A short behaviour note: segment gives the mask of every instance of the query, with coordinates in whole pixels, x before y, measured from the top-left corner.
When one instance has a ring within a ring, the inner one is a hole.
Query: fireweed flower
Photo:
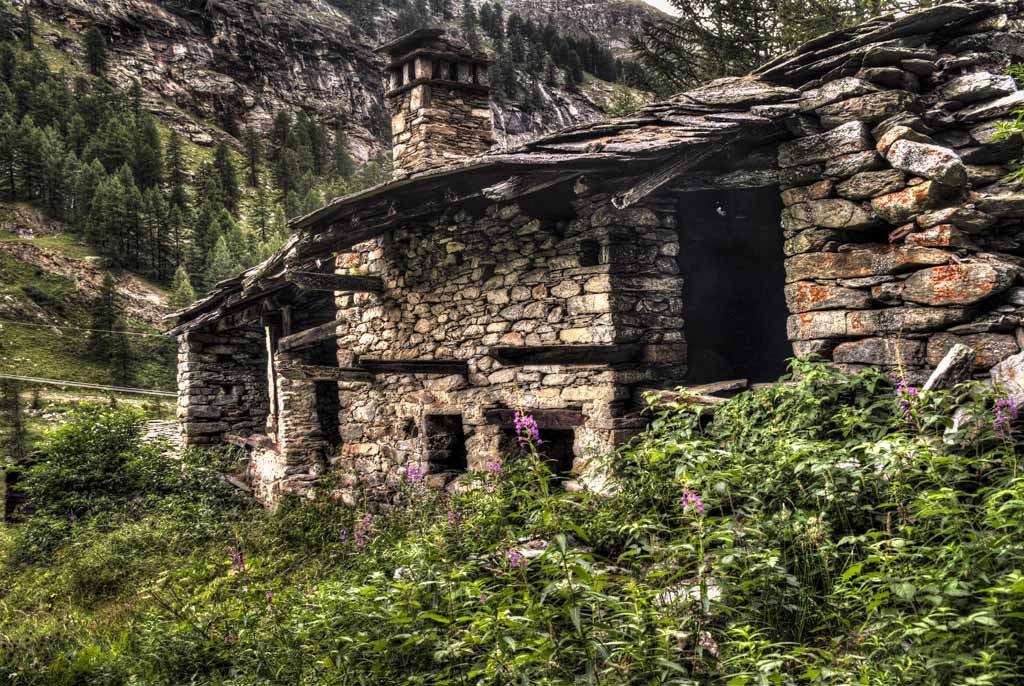
[[[684,486],[681,495],[680,500],[684,510],[692,510],[701,515],[704,515],[704,506],[699,494],[690,490]]]
[[[417,465],[411,465],[406,468],[404,476],[406,482],[411,486],[415,488],[425,484],[426,475]]]
[[[912,411],[914,403],[919,396],[919,391],[914,387],[909,385],[906,380],[900,380],[896,393],[899,409],[907,420],[912,419]]]
[[[461,517],[460,513],[454,510],[449,509],[447,512],[447,521],[449,526],[455,528],[459,528],[461,525]]]
[[[539,429],[533,416],[523,413],[517,410],[514,416],[514,424],[520,446],[525,447],[528,445],[538,446],[543,444],[540,438]]]
[[[347,545],[348,539],[348,532],[347,528],[343,528],[341,532],[341,541],[343,545]]]
[[[1012,397],[996,398],[995,405],[995,418],[993,424],[993,428],[996,436],[1002,439],[1006,439],[1010,438],[1012,431],[1011,424],[1019,417],[1019,408],[1016,398]]]
[[[272,602],[274,598],[274,594],[272,592],[268,591],[267,591],[265,595],[265,599],[268,604]]]
[[[504,476],[503,468],[500,462],[488,462],[486,466],[486,470],[490,478],[496,480]]]
[[[243,553],[239,551],[234,551],[231,557],[231,561],[233,572],[236,574],[243,574],[246,570],[246,565]]]
[[[511,569],[518,569],[525,568],[527,564],[526,558],[516,549],[512,549],[508,551],[508,564]]]
[[[353,531],[356,550],[361,550],[368,542],[372,533],[374,520],[372,514],[366,513],[362,519],[354,525]]]

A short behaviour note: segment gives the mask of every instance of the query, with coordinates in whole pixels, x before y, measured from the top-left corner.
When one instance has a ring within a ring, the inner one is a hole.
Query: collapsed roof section
[[[625,208],[684,176],[693,178],[692,188],[730,188],[732,159],[727,151],[745,155],[751,146],[786,138],[785,119],[802,110],[801,94],[829,81],[905,53],[908,59],[929,39],[958,30],[1006,10],[1008,2],[943,4],[902,16],[885,15],[855,27],[824,35],[770,62],[747,77],[725,78],[645,107],[633,115],[572,127],[511,149],[493,151],[448,165],[399,176],[386,183],[336,200],[310,214],[289,222],[295,235],[269,260],[217,285],[210,294],[184,310],[167,316],[174,336],[218,322],[221,328],[230,328],[232,315],[272,296],[286,300],[297,290],[289,275],[319,270],[321,262],[355,245],[403,225],[412,225],[467,205],[515,200],[586,177],[611,192],[615,206]],[[766,170],[760,185],[774,185],[773,170]]]

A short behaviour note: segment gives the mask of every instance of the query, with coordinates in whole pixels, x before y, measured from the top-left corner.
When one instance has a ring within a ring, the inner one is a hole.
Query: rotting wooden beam
[[[486,199],[496,202],[506,202],[518,199],[553,187],[574,180],[579,174],[571,174],[553,175],[547,174],[535,174],[512,176],[506,180],[483,189],[482,194]]]
[[[492,356],[505,365],[511,366],[542,365],[597,365],[621,363],[635,361],[640,358],[643,348],[641,344],[611,344],[609,345],[558,345],[536,346],[494,347],[490,351]]]
[[[710,156],[720,151],[725,147],[724,143],[698,146],[691,146],[664,162],[642,177],[628,190],[613,197],[612,202],[617,209],[625,209],[639,202],[686,171],[691,169]]]
[[[284,378],[293,380],[322,381],[357,382],[369,383],[373,380],[368,370],[361,368],[346,368],[288,363],[281,365],[277,370],[279,375]]]
[[[324,324],[319,325],[282,338],[278,342],[278,350],[283,353],[292,352],[339,338],[338,329],[343,322],[337,320],[333,320]]]
[[[403,374],[421,374],[468,375],[468,363],[463,360],[450,360],[446,359],[428,360],[384,360],[359,358],[359,367],[374,374],[384,374],[388,373]]]
[[[539,429],[568,430],[584,425],[586,418],[580,410],[558,409],[524,409],[523,412],[533,417]],[[515,415],[518,410],[503,408],[486,409],[484,415],[486,423],[493,425],[498,425],[504,428],[513,428],[515,424]]]
[[[358,292],[379,292],[383,290],[383,280],[379,277],[299,271],[287,273],[286,280],[304,291],[324,291],[333,292],[337,291]]]

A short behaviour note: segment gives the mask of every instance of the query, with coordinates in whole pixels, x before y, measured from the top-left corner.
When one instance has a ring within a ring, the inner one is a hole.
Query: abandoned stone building
[[[249,451],[249,477],[258,496],[270,503],[284,493],[312,495],[323,482],[342,500],[385,499],[407,465],[419,465],[439,488],[503,455],[511,443],[512,412],[522,407],[536,416],[551,459],[587,486],[591,460],[642,429],[645,391],[726,379],[773,380],[785,371],[787,357],[818,354],[849,370],[872,364],[919,380],[958,342],[974,348],[978,375],[1024,346],[1024,191],[1004,179],[1022,153],[1020,137],[1000,137],[998,124],[1024,108],[1024,94],[1006,70],[1024,59],[1024,13],[1020,2],[943,4],[908,15],[883,17],[818,39],[741,78],[724,79],[643,108],[631,116],[577,126],[511,149],[491,149],[487,59],[436,30],[419,31],[387,45],[395,175],[389,183],[341,199],[293,223],[294,238],[268,261],[228,281],[173,319],[172,333],[179,337],[179,418],[188,445],[242,444]]]

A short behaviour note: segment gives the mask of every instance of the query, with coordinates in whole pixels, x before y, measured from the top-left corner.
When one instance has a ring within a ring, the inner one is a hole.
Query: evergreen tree
[[[114,333],[120,317],[120,304],[115,281],[111,274],[107,273],[104,278],[98,298],[93,310],[93,315],[89,328],[91,329],[87,345],[87,352],[92,359],[105,362],[109,360],[114,346],[113,340],[116,334]]]
[[[254,188],[259,186],[260,181],[259,176],[259,170],[262,157],[262,143],[259,132],[254,127],[247,127],[243,134],[243,143],[245,150],[246,161],[247,181],[249,186]]]
[[[169,299],[169,305],[172,310],[179,311],[191,305],[197,298],[187,271],[180,265],[175,272]]]
[[[355,164],[349,149],[348,138],[339,121],[335,134],[332,156],[332,171],[335,178],[340,179],[347,180],[351,177],[355,170]]]
[[[217,146],[214,159],[214,163],[223,195],[223,205],[233,212],[237,210],[241,197],[241,193],[235,168],[227,145],[222,142]]]
[[[479,44],[479,36],[477,30],[478,22],[475,7],[471,0],[463,0],[461,24],[463,37],[470,46],[476,48]]]
[[[238,267],[231,255],[226,237],[221,235],[217,240],[213,250],[210,254],[204,274],[204,283],[207,288],[211,288],[219,282],[235,275],[238,271]]]
[[[253,234],[257,236],[262,241],[266,241],[270,230],[270,225],[272,217],[272,211],[270,205],[270,200],[266,188],[261,184],[256,187],[256,192],[251,211],[249,216]]]
[[[20,383],[15,380],[1,380],[0,385],[0,417],[6,438],[2,442],[6,449],[6,457],[15,463],[23,461],[27,453],[27,432],[25,423]]]
[[[172,131],[168,142],[167,155],[167,173],[169,185],[171,204],[184,211],[188,208],[188,201],[185,189],[186,181],[184,157],[180,135],[176,131]]]
[[[27,52],[34,51],[34,43],[35,31],[34,18],[28,6],[26,6],[22,9],[21,22],[21,28],[22,32],[21,39],[22,48]]]
[[[110,348],[110,363],[115,383],[125,386],[129,386],[134,382],[135,374],[135,358],[129,341],[129,337],[124,331],[120,318],[115,325],[115,333],[111,335]]]
[[[144,190],[158,186],[162,183],[164,170],[162,142],[154,117],[145,112],[141,118],[141,125],[137,125],[136,132],[136,141],[132,166],[135,180],[140,189]]]
[[[576,90],[583,81],[584,77],[584,72],[581,59],[577,52],[574,50],[569,53],[568,68],[566,82],[566,87],[570,90]]]
[[[87,31],[85,36],[86,62],[89,73],[95,76],[102,76],[107,73],[108,60],[105,36],[98,28],[94,26]]]
[[[9,199],[17,198],[16,172],[17,164],[17,142],[16,138],[18,127],[12,114],[8,112],[0,117],[0,196]]]

